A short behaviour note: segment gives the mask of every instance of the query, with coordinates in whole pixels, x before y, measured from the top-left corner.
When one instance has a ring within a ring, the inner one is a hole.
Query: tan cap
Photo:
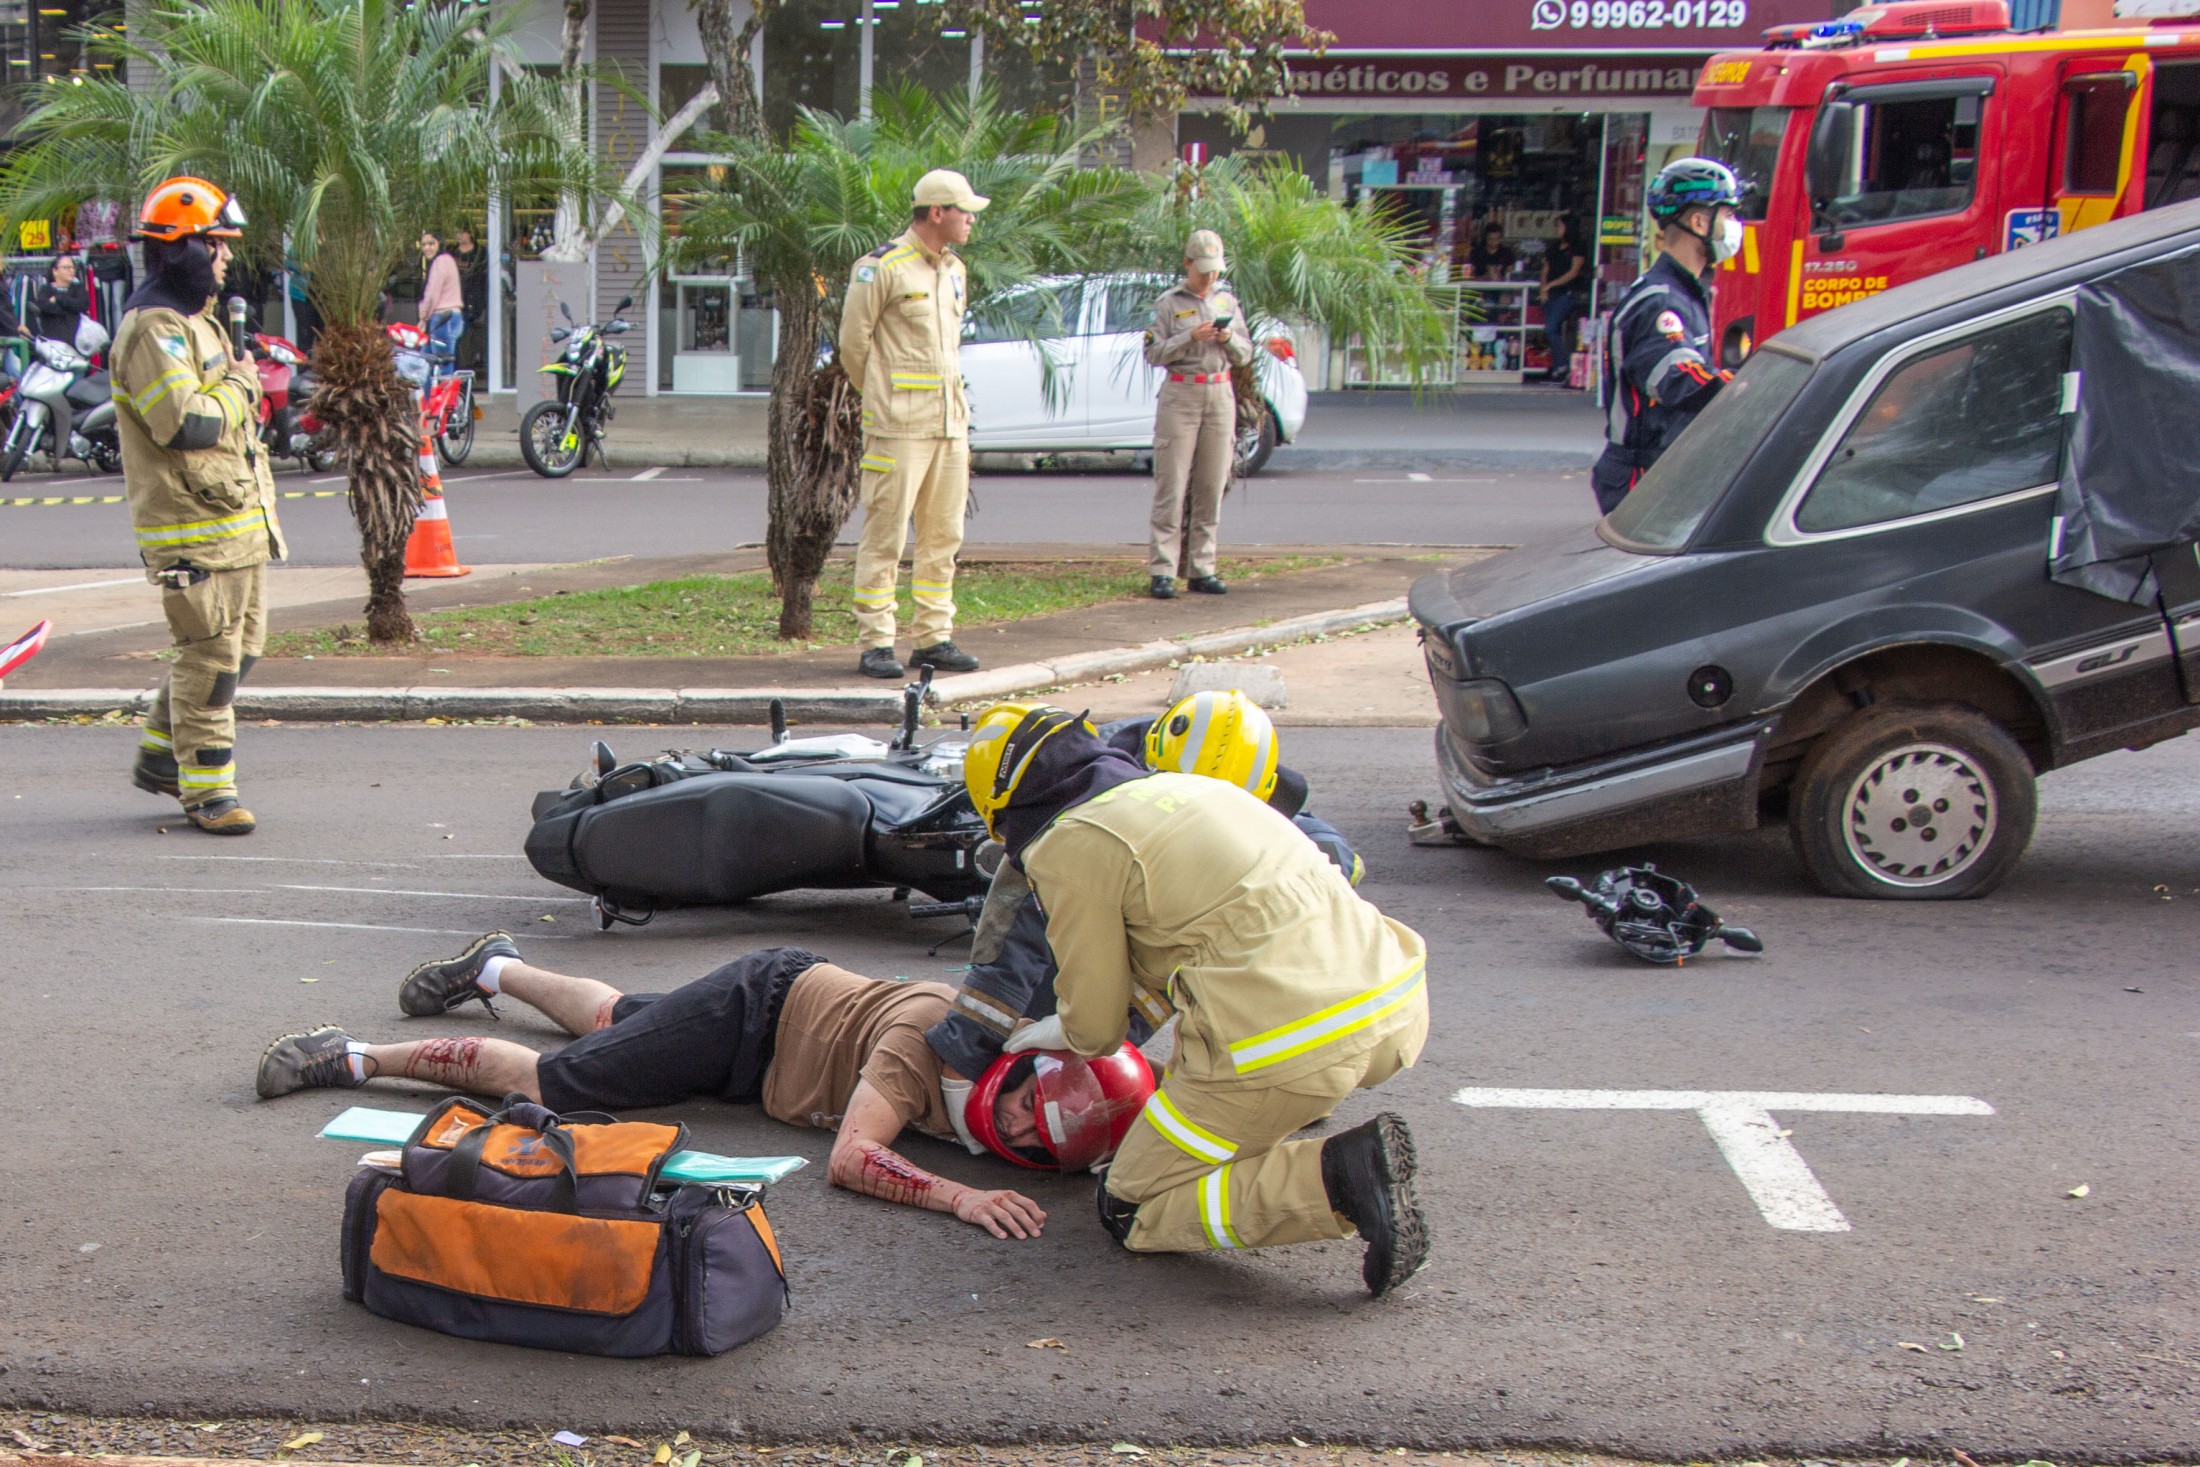
[[[927,173],[917,181],[913,191],[913,205],[917,207],[936,206],[956,206],[974,214],[985,209],[990,201],[987,197],[976,194],[965,176],[953,170],[939,169]]]
[[[1192,232],[1185,247],[1185,260],[1192,268],[1204,272],[1221,272],[1227,268],[1223,243],[1218,233],[1212,230],[1203,229]]]

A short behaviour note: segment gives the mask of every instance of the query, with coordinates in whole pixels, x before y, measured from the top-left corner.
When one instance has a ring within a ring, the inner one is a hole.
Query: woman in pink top
[[[423,233],[419,243],[427,274],[419,307],[419,320],[433,341],[455,355],[456,345],[464,327],[462,284],[457,262],[443,247],[438,235],[431,231]]]

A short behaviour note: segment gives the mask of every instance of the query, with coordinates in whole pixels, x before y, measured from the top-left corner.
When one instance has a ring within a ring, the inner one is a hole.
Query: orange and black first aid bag
[[[756,1189],[662,1183],[658,1172],[686,1140],[685,1127],[558,1115],[516,1096],[500,1112],[462,1097],[449,1100],[425,1117],[403,1149],[401,1170],[364,1165],[347,1189],[342,1242],[345,1296],[386,1317],[465,1338],[608,1356],[716,1355],[776,1328],[788,1297],[779,1249]]]

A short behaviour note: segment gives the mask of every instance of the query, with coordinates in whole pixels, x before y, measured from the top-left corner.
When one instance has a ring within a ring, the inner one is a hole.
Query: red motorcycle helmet
[[[1042,1050],[1000,1055],[974,1084],[964,1118],[973,1138],[992,1152],[1017,1165],[1033,1169],[1077,1173],[1111,1157],[1157,1088],[1152,1068],[1139,1050],[1125,1043],[1111,1056],[1093,1059],[1065,1051]],[[1036,1075],[1034,1106],[1042,1146],[1034,1148],[1013,1147],[999,1132],[995,1108],[1001,1095],[1015,1088]]]

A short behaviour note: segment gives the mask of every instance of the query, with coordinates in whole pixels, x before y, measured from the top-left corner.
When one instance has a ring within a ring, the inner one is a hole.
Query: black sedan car
[[[2094,228],[1902,287],[1785,330],[1763,345],[1618,508],[1594,526],[1421,580],[1410,597],[1442,718],[1436,750],[1455,836],[1547,859],[1787,820],[1808,875],[1831,894],[1903,899],[1973,897],[1991,890],[2018,862],[2035,823],[2035,774],[2115,749],[2152,743],[2200,724],[2200,570],[2189,527],[2200,525],[2200,348],[2200,205],[2181,205]],[[2168,529],[2138,541],[2117,494],[2172,496]],[[2146,464],[2194,464],[2177,486]],[[2074,550],[2064,530],[2086,524]]]

